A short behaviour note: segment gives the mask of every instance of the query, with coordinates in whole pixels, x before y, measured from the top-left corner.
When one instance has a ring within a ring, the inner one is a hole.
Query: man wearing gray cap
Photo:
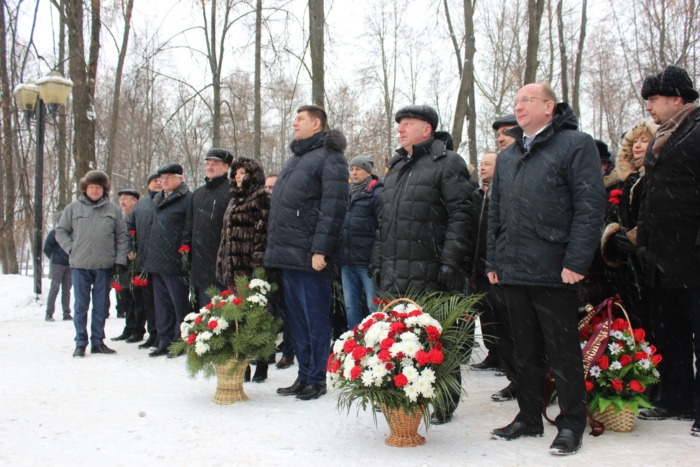
[[[205,154],[205,183],[195,190],[188,210],[182,239],[183,245],[189,245],[191,249],[189,269],[190,279],[190,285],[196,289],[200,308],[205,306],[210,300],[205,291],[213,285],[221,291],[227,288],[216,280],[216,262],[223,224],[223,217],[231,197],[229,189],[228,172],[233,159],[232,155],[227,149],[211,148]]]
[[[696,420],[691,429],[691,435],[700,437],[700,158],[698,152],[700,145],[700,109],[696,103],[699,94],[686,70],[676,66],[668,66],[660,75],[646,77],[640,93],[647,102],[646,109],[659,127],[653,141],[649,143],[644,160],[646,186],[640,209],[637,243],[638,255],[644,267],[645,284],[648,288],[651,330],[663,361],[660,365],[662,397],[654,409],[641,411],[640,418],[651,420],[675,419]],[[695,373],[692,365],[695,358]]]
[[[179,327],[185,316],[189,311],[189,286],[182,270],[179,250],[181,245],[187,210],[191,202],[192,194],[184,180],[182,166],[177,163],[169,163],[157,169],[163,190],[154,196],[153,201],[155,210],[149,236],[145,269],[153,283],[156,325],[159,338],[158,348],[148,355],[154,357],[169,354],[168,347],[179,338]]]

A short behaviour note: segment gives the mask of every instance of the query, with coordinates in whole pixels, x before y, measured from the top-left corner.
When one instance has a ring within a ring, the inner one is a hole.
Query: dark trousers
[[[651,332],[650,343],[656,346],[663,359],[658,368],[661,375],[662,394],[659,406],[670,410],[690,413],[694,411],[696,419],[700,419],[700,289],[667,289],[651,288],[649,293]],[[693,354],[695,358],[695,376],[693,369]]]
[[[482,305],[484,310],[487,310],[486,319],[481,318],[482,330],[486,347],[489,351],[493,350],[498,358],[500,367],[505,373],[509,381],[516,383],[515,351],[509,316],[501,286],[491,284],[485,279],[477,279],[476,284],[476,293],[486,293]],[[484,323],[487,320],[493,320],[490,322]]]
[[[182,276],[153,273],[151,275],[153,286],[155,309],[155,316],[156,326],[159,338],[159,350],[167,349],[172,343],[179,339],[180,335],[179,325],[183,322],[185,316],[190,312],[189,293],[189,287],[185,280]]]
[[[133,333],[137,336],[143,336],[147,330],[150,335],[157,334],[155,319],[154,300],[152,278],[146,287],[134,287],[133,291],[134,299],[136,320]]]
[[[50,289],[47,300],[46,316],[53,317],[55,310],[55,304],[60,288],[61,294],[61,304],[64,317],[70,316],[71,312],[70,306],[72,282],[72,274],[70,266],[52,263],[50,265],[50,274],[51,282]]]
[[[102,345],[105,337],[105,321],[108,312],[106,296],[109,290],[109,269],[88,269],[72,268],[72,279],[75,299],[73,320],[76,333],[76,347],[86,347],[88,343],[87,322],[88,309],[92,300],[91,328],[89,340],[93,346]]]
[[[582,356],[577,327],[578,292],[576,287],[521,286],[505,285],[501,287],[506,301],[515,347],[516,376],[518,389],[517,396],[519,411],[516,420],[534,427],[543,426],[541,411],[544,403],[544,383],[548,365],[552,368],[557,387],[557,394],[560,410],[555,422],[559,430],[567,428],[582,435],[587,423],[587,411]]]
[[[122,283],[123,290],[117,293],[117,303],[116,307],[118,316],[123,314],[125,318],[125,326],[123,331],[123,335],[130,336],[135,335],[139,335],[137,331],[137,316],[135,298],[133,288],[128,284]],[[140,335],[143,335],[142,331]]]
[[[325,372],[328,357],[330,353],[331,331],[331,319],[330,315],[332,286],[332,277],[328,274],[302,270],[282,269],[282,282],[286,311],[298,364],[298,379],[302,382],[310,384],[325,383],[326,376]]]

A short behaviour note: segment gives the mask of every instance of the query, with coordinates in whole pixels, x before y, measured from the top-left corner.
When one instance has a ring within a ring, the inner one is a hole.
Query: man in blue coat
[[[332,262],[338,254],[340,231],[344,219],[348,193],[348,167],[343,152],[346,146],[346,140],[342,133],[336,130],[325,131],[327,118],[324,110],[319,106],[307,105],[299,108],[293,124],[295,138],[289,146],[293,154],[285,164],[274,187],[268,224],[268,237],[264,260],[265,267],[280,269],[286,310],[299,367],[297,379],[292,386],[278,389],[278,395],[293,395],[302,400],[315,399],[326,393],[325,370],[330,349],[331,329]]]
[[[541,411],[544,401],[544,382],[548,364],[553,368],[560,411],[556,421],[558,434],[550,448],[553,455],[569,455],[578,451],[587,421],[582,356],[577,330],[578,284],[583,279],[592,260],[602,227],[606,200],[596,146],[591,136],[578,131],[576,118],[568,104],[556,102],[556,97],[549,84],[533,83],[522,87],[515,97],[515,113],[518,125],[509,132],[516,141],[499,153],[492,185],[488,219],[487,274],[490,282],[502,286],[510,319],[515,348],[518,414],[512,423],[491,433],[492,438],[510,440],[525,436],[542,436],[544,432]]]

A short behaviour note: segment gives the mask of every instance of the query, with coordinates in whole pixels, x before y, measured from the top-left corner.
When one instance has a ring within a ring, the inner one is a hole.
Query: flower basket
[[[224,365],[214,365],[217,379],[217,384],[216,391],[213,397],[213,402],[224,405],[245,401],[249,399],[244,391],[243,386],[245,371],[248,365],[248,361],[243,361],[232,359]]]
[[[412,412],[408,412],[401,408],[397,409],[391,409],[383,405],[381,408],[384,414],[390,429],[390,435],[385,440],[385,444],[395,447],[414,447],[425,443],[425,438],[417,433],[421,421],[423,417],[423,409],[417,405]]]
[[[473,305],[480,297],[466,297],[460,294],[431,293],[414,299],[402,298],[389,301],[382,310],[369,315],[353,329],[341,335],[334,343],[327,367],[327,383],[330,389],[338,389],[338,406],[348,410],[356,402],[364,410],[380,406],[391,428],[391,434],[386,441],[387,445],[404,447],[422,445],[426,440],[416,432],[422,418],[429,427],[429,404],[446,407],[454,397],[465,393],[458,380],[461,363],[466,363],[466,357],[461,351],[472,337],[471,333]]]
[[[617,432],[631,432],[634,426],[635,413],[631,408],[625,407],[616,413],[614,405],[608,405],[604,411],[594,410],[591,414],[594,420],[602,424],[604,428]]]

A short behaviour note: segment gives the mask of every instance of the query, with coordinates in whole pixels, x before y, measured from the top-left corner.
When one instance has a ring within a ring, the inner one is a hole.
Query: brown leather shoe
[[[275,365],[277,369],[284,369],[288,368],[294,364],[294,360],[293,358],[289,359],[291,358],[282,357],[277,363],[276,365]]]

